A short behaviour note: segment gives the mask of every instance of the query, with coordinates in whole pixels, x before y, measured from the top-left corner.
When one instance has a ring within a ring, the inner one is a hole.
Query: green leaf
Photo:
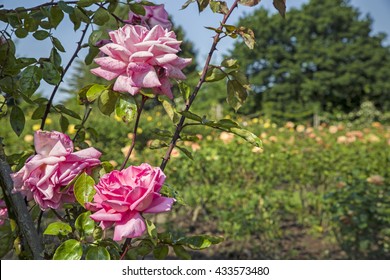
[[[220,69],[216,67],[212,67],[207,70],[205,80],[207,82],[213,82],[221,80],[226,77],[226,74]]]
[[[182,10],[187,8],[191,3],[195,2],[195,0],[187,0],[182,6],[181,8]]]
[[[79,14],[80,12],[78,7],[76,7],[70,15],[69,13],[69,18],[72,22],[74,26],[74,31],[78,30],[80,28],[81,24],[81,17],[80,19]]]
[[[54,260],[80,260],[82,256],[83,252],[82,246],[80,242],[78,241],[73,239],[69,239],[60,245],[56,250],[53,257]]]
[[[214,244],[218,244],[224,240],[222,237],[218,237],[206,235],[197,235],[199,236],[183,237],[178,239],[176,243],[184,245],[194,250],[201,250],[209,247]]]
[[[245,88],[236,80],[229,80],[227,84],[227,101],[230,106],[236,111],[242,106],[247,98],[248,94]]]
[[[194,160],[194,159],[191,152],[189,151],[185,148],[180,146],[176,146],[176,148],[177,148],[183,152],[189,159]]]
[[[85,259],[88,260],[110,260],[110,255],[106,248],[99,246],[89,246],[88,250],[87,251]]]
[[[197,121],[201,123],[202,122],[202,118],[200,116],[193,113],[189,111],[183,111],[178,113],[185,117],[189,119]]]
[[[38,29],[38,25],[37,21],[33,18],[31,17],[27,17],[24,21],[24,28],[29,32],[33,32],[37,30]]]
[[[52,6],[50,9],[50,18],[51,26],[56,29],[59,24],[60,24],[64,17],[64,13],[63,12],[60,8],[61,7],[56,6]]]
[[[166,183],[165,182],[160,191],[161,194],[167,197],[171,197],[176,199],[175,203],[177,203],[181,205],[187,205],[187,204],[181,194],[170,185]]]
[[[61,57],[57,51],[56,48],[53,47],[50,54],[50,59],[51,63],[53,63],[56,67],[60,67],[61,65],[62,60]]]
[[[13,245],[14,235],[11,228],[10,223],[6,221],[1,227],[0,225],[0,241],[1,239],[0,246],[0,258],[2,258],[11,250]]]
[[[114,170],[114,169],[113,165],[109,162],[107,161],[103,161],[105,162],[101,162],[101,166],[102,168],[99,172],[100,176],[104,176],[103,175],[108,173]]]
[[[95,46],[97,41],[102,37],[103,33],[103,31],[101,30],[96,30],[94,31],[93,31],[89,37],[88,42],[89,45],[93,47],[94,46]]]
[[[130,10],[134,13],[138,15],[144,16],[146,13],[145,9],[143,5],[138,3],[131,3],[129,6]]]
[[[274,0],[273,3],[274,7],[278,10],[279,14],[284,18],[285,18],[286,8],[286,0]]]
[[[86,65],[90,65],[95,57],[99,54],[100,51],[98,47],[91,47],[90,45],[89,51],[86,57],[85,58],[84,63],[85,61]]]
[[[241,137],[248,142],[257,147],[263,148],[262,147],[262,141],[256,135],[249,131],[241,128],[231,128],[230,131],[231,132]]]
[[[95,3],[100,2],[100,0],[79,0],[77,4],[77,6],[82,7],[87,7],[93,5]]]
[[[43,79],[48,83],[52,85],[57,85],[61,80],[61,74],[58,70],[56,66],[53,63],[45,61],[42,63],[43,67]]]
[[[60,104],[58,105],[56,105],[55,108],[60,112],[67,115],[77,119],[80,120],[81,120],[81,117],[75,112],[65,107],[64,105]]]
[[[249,49],[253,49],[255,44],[255,38],[254,33],[251,29],[243,27],[239,27],[237,31],[239,35],[243,38],[244,42],[248,47]]]
[[[59,39],[53,36],[51,38],[52,42],[56,49],[57,49],[61,52],[65,52],[65,50],[61,43]]]
[[[107,87],[104,85],[97,84],[93,84],[87,91],[86,93],[86,97],[89,103],[91,103],[95,101],[106,89],[107,91]]]
[[[67,130],[69,125],[69,121],[65,116],[61,115],[59,120],[61,129],[61,130],[64,134]]]
[[[236,69],[240,66],[238,66],[238,61],[235,59],[229,58],[224,59],[221,63],[221,67],[222,66],[226,68],[232,69]]]
[[[158,149],[170,146],[166,142],[156,139],[154,141],[153,139],[149,147],[151,149]]]
[[[96,192],[94,188],[95,182],[92,177],[88,176],[86,173],[82,173],[76,181],[74,185],[74,194],[77,201],[84,207],[85,207],[85,203],[90,202],[92,201],[93,197]]]
[[[63,1],[59,1],[58,3],[58,7],[64,12],[68,14],[70,14],[74,13],[74,8],[70,6]]]
[[[175,245],[174,244],[173,249],[177,257],[181,259],[187,260],[191,260],[191,256],[185,249],[182,245]]]
[[[110,17],[110,15],[105,9],[101,8],[99,8],[95,13],[93,17],[93,22],[97,25],[101,26],[105,24],[109,21]]]
[[[87,236],[93,234],[95,227],[95,222],[90,218],[91,212],[89,211],[83,213],[78,216],[75,222],[75,226],[76,230],[80,233],[81,236]]]
[[[184,100],[186,101],[188,100],[191,93],[191,89],[189,85],[188,86],[185,82],[181,81],[179,82],[178,83],[178,87],[181,94]]]
[[[154,248],[153,251],[153,255],[155,259],[161,260],[166,259],[167,255],[168,255],[169,249],[168,245],[162,244],[160,244]]]
[[[39,30],[33,33],[33,37],[38,40],[43,40],[49,37],[50,35],[51,34],[47,31],[43,30]]]
[[[15,105],[15,106],[12,107],[10,115],[10,123],[12,128],[17,135],[18,136],[20,136],[23,131],[25,124],[25,116],[23,111],[20,107]]]
[[[110,116],[111,114],[115,109],[116,103],[118,98],[118,94],[115,92],[111,90],[104,90],[100,96],[99,97],[98,102],[98,106],[101,112],[105,115]]]
[[[159,95],[158,98],[162,104],[164,109],[173,123],[176,124],[177,124],[180,118],[179,117],[175,108],[174,103],[170,99],[165,96],[161,95]]]
[[[210,0],[196,0],[198,5],[198,9],[200,13],[201,12],[209,5]]]
[[[128,123],[135,119],[135,118],[137,114],[137,105],[135,100],[133,96],[127,95],[122,95],[118,100],[118,101],[116,105],[115,112],[116,116],[117,116],[123,120],[123,122]]]
[[[60,222],[54,222],[50,224],[49,224],[45,231],[44,230],[43,234],[48,235],[63,235],[63,236],[67,235],[72,232],[72,228],[71,227],[68,223]]]
[[[210,3],[210,7],[213,12],[216,13],[227,14],[229,11],[229,9],[225,1],[211,1]]]
[[[80,20],[81,21],[85,23],[91,23],[91,21],[85,9],[79,6],[75,9],[75,16],[79,18]]]
[[[153,222],[147,219],[145,219],[148,234],[150,238],[150,239],[155,246],[157,245],[157,231],[156,227]]]
[[[28,35],[28,31],[25,28],[21,27],[17,29],[16,28],[15,35],[19,38],[24,38]]]
[[[43,117],[46,110],[46,105],[41,105],[35,109],[31,117],[32,121],[33,120],[43,119],[41,118]]]
[[[256,5],[262,0],[241,0],[238,2],[242,5],[249,6],[251,7]]]
[[[25,68],[21,74],[19,82],[20,88],[21,91],[29,97],[31,97],[33,93],[37,90],[40,85],[40,82],[43,76],[42,71],[42,69],[36,66],[29,66]]]

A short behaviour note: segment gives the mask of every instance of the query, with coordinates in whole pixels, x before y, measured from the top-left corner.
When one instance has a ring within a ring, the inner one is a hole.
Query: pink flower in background
[[[2,226],[5,222],[5,221],[8,217],[8,210],[4,201],[0,199],[0,226]]]
[[[56,131],[48,132],[39,130],[35,132],[34,140],[36,155],[29,158],[23,168],[18,172],[11,174],[14,184],[14,191],[20,192],[26,196],[28,200],[34,199],[43,211],[48,208],[57,209],[64,202],[74,202],[73,187],[61,191],[61,187],[65,186],[71,182],[79,173],[92,167],[100,164],[99,158],[102,154],[94,148],[89,148],[75,152],[74,153],[73,144],[69,136]]]
[[[100,225],[103,229],[114,225],[114,240],[118,241],[124,238],[133,238],[141,236],[146,228],[145,222],[140,213],[156,213],[170,211],[174,200],[173,198],[163,197],[159,192],[164,182],[166,177],[160,168],[154,168],[144,162],[139,166],[131,166],[121,171],[115,170],[102,176],[99,183],[95,185],[96,193],[94,197],[93,202],[86,205],[87,209],[96,212],[90,216],[94,221],[101,222]]]
[[[109,33],[112,43],[106,44],[99,49],[107,56],[95,58],[95,61],[100,67],[91,70],[92,73],[107,80],[111,80],[116,79],[113,89],[120,92],[127,92],[133,95],[138,94],[142,87],[152,89],[155,94],[163,94],[173,99],[170,78],[175,79],[182,80],[186,78],[181,70],[191,62],[190,58],[186,59],[178,57],[177,54],[180,50],[181,41],[177,41],[174,31],[168,31],[158,25],[149,30],[145,27],[138,25],[125,25],[125,26]]]
[[[168,14],[164,7],[164,4],[159,5],[151,6],[143,6],[145,10],[145,16],[136,14],[130,11],[129,14],[129,19],[124,21],[127,23],[135,25],[141,25],[146,27],[150,29],[157,25],[159,25],[165,29],[170,30],[171,30],[172,26],[172,24],[168,17]]]

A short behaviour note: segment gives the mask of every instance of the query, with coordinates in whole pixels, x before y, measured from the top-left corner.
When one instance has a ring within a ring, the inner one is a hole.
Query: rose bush
[[[17,172],[11,175],[14,182],[14,191],[20,192],[26,196],[28,200],[34,199],[43,211],[49,208],[58,209],[63,202],[74,202],[73,189],[71,186],[65,190],[60,189],[69,184],[79,173],[101,163],[99,159],[101,155],[99,151],[93,148],[89,148],[75,152],[74,151],[73,143],[67,135],[55,131],[49,132],[39,130],[35,132],[34,142],[36,154],[27,160],[23,168]]]
[[[120,92],[127,92],[133,95],[138,94],[142,88],[152,89],[155,94],[162,94],[167,96],[172,99],[173,95],[171,89],[172,85],[169,78],[184,80],[186,77],[181,70],[191,63],[192,59],[188,58],[181,58],[176,55],[180,51],[180,47],[181,42],[177,40],[174,32],[165,30],[162,26],[156,25],[150,30],[143,26],[138,25],[134,26],[128,24],[123,27],[109,33],[112,43],[105,44],[99,50],[107,56],[95,58],[95,62],[100,66],[91,70],[92,73],[107,80],[111,80],[116,79],[113,89]]]
[[[99,182],[95,187],[96,193],[92,203],[87,204],[87,208],[95,213],[90,216],[95,221],[100,222],[100,226],[105,229],[115,224],[114,236],[114,240],[118,241],[124,238],[132,238],[141,236],[146,229],[145,222],[141,214],[144,213],[156,213],[170,211],[174,200],[173,198],[164,197],[159,193],[166,177],[160,168],[153,168],[148,164],[144,163],[139,166],[131,166],[121,171],[115,170],[102,176]]]

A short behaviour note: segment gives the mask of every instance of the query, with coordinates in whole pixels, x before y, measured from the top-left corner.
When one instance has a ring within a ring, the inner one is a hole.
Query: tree
[[[260,110],[270,117],[280,117],[284,119],[303,119],[321,111],[332,112],[340,111],[350,112],[358,108],[362,102],[369,100],[374,103],[377,108],[383,111],[390,110],[390,48],[384,46],[385,34],[372,35],[372,20],[368,15],[362,18],[359,11],[350,5],[348,0],[312,0],[300,9],[292,9],[284,19],[265,10],[260,9],[240,20],[239,25],[248,26],[254,30],[257,43],[254,49],[250,52],[243,52],[244,46],[237,43],[231,55],[238,58],[242,66],[246,68],[246,72],[253,86],[254,92],[254,106],[249,110],[254,111]]]

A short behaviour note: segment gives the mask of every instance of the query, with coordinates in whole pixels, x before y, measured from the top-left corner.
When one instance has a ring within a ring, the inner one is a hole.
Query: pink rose
[[[4,201],[0,199],[0,226],[2,226],[5,222],[5,221],[8,217],[8,210]]]
[[[74,202],[73,187],[61,191],[61,187],[68,185],[80,172],[100,164],[100,159],[101,153],[93,148],[89,148],[75,152],[74,153],[73,144],[69,136],[56,131],[48,132],[39,130],[35,132],[34,141],[36,155],[29,158],[23,168],[18,172],[11,174],[14,184],[14,191],[20,192],[26,196],[28,200],[34,199],[43,211],[48,208],[57,209],[64,202]]]
[[[116,79],[113,89],[120,92],[127,92],[133,95],[138,94],[141,88],[151,88],[155,94],[163,94],[173,99],[173,97],[171,89],[172,85],[169,80],[170,78],[175,79],[182,80],[186,78],[181,70],[186,66],[191,63],[191,59],[184,59],[177,56],[181,42],[176,40],[175,32],[166,30],[162,27],[157,25],[150,30],[145,27],[138,25],[125,25],[125,26],[109,33],[112,42],[104,45],[100,49],[106,56],[95,58],[95,62],[100,66],[91,70],[92,73],[107,80],[111,80]]]
[[[164,4],[159,5],[151,6],[143,6],[145,10],[145,14],[144,16],[135,14],[134,13],[130,11],[129,14],[129,19],[124,22],[135,25],[141,25],[146,27],[150,29],[157,25],[159,25],[165,29],[170,30],[171,30],[172,26],[172,24],[168,18],[168,14],[164,7]]]
[[[144,220],[140,213],[156,213],[169,211],[175,199],[164,197],[159,193],[166,177],[160,168],[154,168],[144,162],[139,166],[131,166],[121,171],[115,170],[102,176],[99,183],[95,186],[96,192],[93,202],[86,205],[88,209],[94,212],[91,216],[92,219],[98,222],[103,229],[115,225],[114,236],[113,240],[118,241],[124,238],[132,238],[141,236],[146,228]]]

